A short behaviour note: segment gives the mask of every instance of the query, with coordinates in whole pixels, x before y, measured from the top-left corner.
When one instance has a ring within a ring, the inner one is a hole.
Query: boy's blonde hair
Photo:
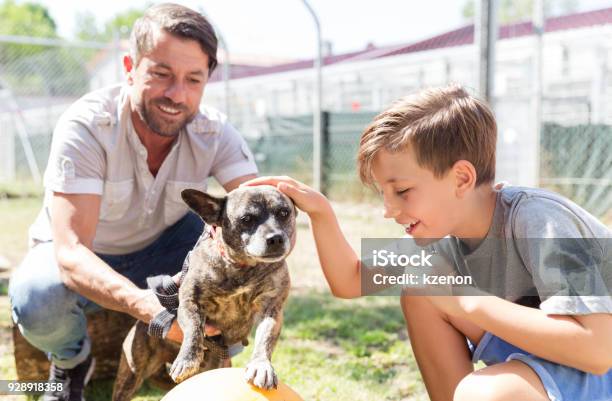
[[[460,85],[453,84],[446,87],[427,89],[415,95],[401,98],[377,116],[362,134],[358,154],[358,165],[361,182],[373,187],[372,164],[379,151],[384,149],[390,152],[403,151],[408,144],[412,145],[416,154],[418,165],[433,171],[435,177],[440,178],[459,160],[466,160],[474,165],[477,175],[476,185],[493,182],[495,174],[495,160],[497,128],[493,113],[486,103],[472,96]]]

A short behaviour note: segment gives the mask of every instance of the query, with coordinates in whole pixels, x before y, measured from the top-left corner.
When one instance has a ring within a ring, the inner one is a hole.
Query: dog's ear
[[[293,201],[292,203],[294,211],[295,218],[296,216],[297,218],[298,213],[298,209]]]
[[[294,212],[295,217],[297,217],[298,213],[298,209],[294,202],[289,196],[285,195],[291,205],[292,205]]]
[[[226,201],[226,197],[218,198],[194,189],[186,189],[181,192],[181,196],[184,202],[206,222],[211,225],[220,225],[222,214]]]

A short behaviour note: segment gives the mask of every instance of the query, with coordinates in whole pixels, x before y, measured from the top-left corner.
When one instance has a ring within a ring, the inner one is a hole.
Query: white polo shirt
[[[147,151],[136,134],[130,116],[129,93],[132,87],[120,85],[102,89],[91,93],[78,100],[63,114],[54,130],[49,161],[44,175],[45,197],[43,207],[29,233],[31,245],[52,240],[49,207],[52,192],[76,194],[97,194],[102,196],[100,215],[93,245],[94,252],[109,254],[126,254],[144,248],[158,238],[163,230],[177,222],[188,210],[180,195],[182,190],[187,188],[206,189],[208,177],[214,176],[221,185],[241,176],[258,173],[253,157],[244,139],[227,121],[225,116],[212,108],[203,107],[193,121],[182,130],[155,177],[149,171],[147,163]]]

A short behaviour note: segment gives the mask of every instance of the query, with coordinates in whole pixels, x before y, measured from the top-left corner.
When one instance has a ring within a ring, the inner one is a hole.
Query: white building
[[[475,89],[477,76],[476,49],[473,43],[473,24],[414,43],[379,48],[369,47],[362,51],[325,57],[323,73],[323,109],[333,112],[379,111],[396,99],[424,87],[456,82]],[[543,63],[543,121],[564,124],[612,124],[612,8],[547,19],[542,41]],[[498,178],[525,185],[538,185],[539,150],[534,123],[534,60],[536,39],[530,22],[500,26],[496,50],[494,106],[499,125]],[[230,84],[230,118],[246,136],[259,136],[266,130],[265,117],[312,113],[313,80],[312,59],[264,68],[242,68],[233,72]],[[225,87],[217,70],[207,87],[204,101],[224,110]]]
[[[476,49],[473,43],[473,26],[469,25],[418,42],[384,47],[369,46],[361,51],[325,56],[323,72],[323,108],[331,112],[378,112],[394,100],[425,87],[457,82],[469,88],[477,87]],[[589,124],[612,124],[612,8],[547,19],[542,41],[543,67],[543,120],[564,125]],[[530,22],[500,26],[496,50],[494,107],[499,127],[497,178],[524,185],[555,184],[540,172],[540,158],[544,159],[536,134],[534,112],[534,61],[536,39]],[[246,137],[257,138],[269,131],[268,117],[304,115],[312,113],[314,73],[312,69],[313,60],[294,61],[264,60],[232,56],[229,102],[226,102],[226,85],[221,79],[223,67],[219,66],[211,78],[204,96],[204,102],[224,111],[229,103],[230,119]],[[88,66],[91,72],[90,87],[94,89],[122,80],[121,50],[108,49],[99,54]],[[608,197],[603,201],[592,198],[600,205],[612,205],[612,168],[608,162],[600,167],[608,175],[596,174],[594,193]],[[15,138],[6,128],[1,138],[5,154],[18,146]],[[49,98],[54,108],[52,115],[57,116],[70,103],[65,99]],[[0,121],[3,127],[11,128],[15,112],[0,110]],[[565,185],[578,185],[581,178],[579,166],[573,171],[569,171]],[[29,123],[44,121],[39,115],[33,118],[34,109],[26,108],[20,115]],[[6,157],[3,170],[13,176],[15,161]],[[47,154],[47,149],[35,149],[37,154]],[[54,122],[48,122],[47,132],[51,133]],[[586,147],[573,152],[593,152]],[[606,151],[612,152],[612,138]],[[598,167],[588,164],[591,170]]]
[[[324,59],[324,110],[335,111],[380,110],[396,98],[426,86],[441,85],[453,81],[474,88],[476,80],[476,50],[473,44],[473,26],[469,25],[416,43],[378,48],[372,47],[353,53],[329,56]],[[551,104],[545,106],[545,118],[561,119],[565,122],[610,122],[612,118],[612,106],[605,97],[610,88],[604,79],[612,63],[612,8],[547,19],[543,39],[543,91]],[[231,112],[240,120],[249,114],[288,115],[311,113],[312,79],[312,59],[273,66],[246,68],[242,66],[231,74]],[[500,27],[496,51],[495,96],[498,100],[530,97],[532,88],[532,66],[535,39],[530,22],[507,25]],[[205,101],[223,109],[224,89],[218,69],[207,87]],[[560,103],[589,104],[589,107],[575,108],[568,114]]]

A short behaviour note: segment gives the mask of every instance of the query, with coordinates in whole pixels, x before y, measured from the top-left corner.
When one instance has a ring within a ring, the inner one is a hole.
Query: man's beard
[[[139,116],[144,123],[155,133],[164,137],[172,137],[177,136],[182,129],[193,120],[196,114],[187,114],[189,110],[184,104],[177,104],[166,98],[160,98],[152,100],[147,103],[144,99],[140,98],[136,108]],[[157,107],[160,105],[175,109],[181,111],[185,117],[179,120],[171,122],[162,117],[162,111]]]

